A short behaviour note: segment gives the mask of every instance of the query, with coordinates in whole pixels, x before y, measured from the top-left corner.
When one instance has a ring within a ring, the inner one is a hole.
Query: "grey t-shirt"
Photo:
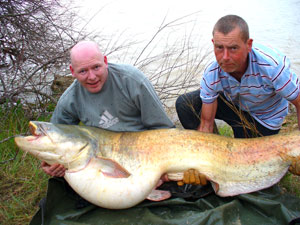
[[[114,64],[108,63],[108,77],[106,82],[99,93],[89,93],[76,79],[69,88],[62,95],[56,107],[51,120],[52,123],[70,124],[78,124],[80,121],[86,125],[91,126],[98,127],[114,131],[138,131],[142,130],[174,127],[174,125],[165,112],[161,103],[153,87],[150,82],[141,71],[130,65]]]

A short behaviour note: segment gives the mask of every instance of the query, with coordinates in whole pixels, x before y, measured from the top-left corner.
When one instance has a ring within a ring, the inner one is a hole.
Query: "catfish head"
[[[51,165],[57,163],[64,165],[67,168],[73,170],[78,170],[85,167],[85,166],[96,153],[98,146],[97,142],[91,133],[83,127],[79,126],[66,125],[35,121],[31,121],[29,124],[29,128],[32,135],[24,137],[20,136],[15,138],[15,142],[20,149],[29,153],[39,159],[46,162]]]

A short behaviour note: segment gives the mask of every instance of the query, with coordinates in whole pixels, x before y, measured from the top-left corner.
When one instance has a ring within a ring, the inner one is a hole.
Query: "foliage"
[[[68,51],[73,44],[80,38],[84,38],[84,32],[74,28],[77,23],[74,13],[68,5],[62,5],[59,0],[2,0],[0,3],[0,46],[1,50],[0,55],[0,104],[6,102],[15,103],[19,100],[31,108],[41,110],[44,103],[49,101],[56,102],[56,99],[49,95],[51,83],[55,74],[62,73],[63,69],[68,67]]]
[[[280,182],[279,184],[283,189],[289,193],[293,194],[299,197],[300,197],[300,177],[292,174],[288,172]]]
[[[220,135],[229,137],[233,137],[233,132],[232,128],[228,125],[221,125],[223,126],[218,126],[218,131]]]
[[[39,166],[40,162],[36,159],[19,151],[14,143],[13,138],[16,134],[23,134],[27,133],[28,127],[28,120],[20,102],[16,106],[10,107],[5,104],[0,106],[1,129],[0,136],[0,164],[1,168],[0,173],[0,200],[1,204],[0,211],[0,224],[28,224],[34,213],[37,208],[38,203],[46,191],[46,187],[47,175],[41,171]]]

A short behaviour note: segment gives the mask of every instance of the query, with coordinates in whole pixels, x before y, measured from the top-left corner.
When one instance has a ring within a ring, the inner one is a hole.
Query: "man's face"
[[[72,76],[76,78],[84,88],[86,88],[89,92],[93,93],[97,93],[101,90],[107,79],[108,73],[108,69],[107,60],[106,56],[103,56],[100,52],[95,49],[83,49],[80,51],[75,52],[72,58],[72,64],[70,65],[70,69],[72,73]]]
[[[220,32],[216,31],[214,34],[212,41],[214,45],[214,51],[216,59],[219,65],[224,71],[237,78],[240,79],[247,69],[248,63],[247,59],[248,55],[252,48],[252,39],[247,39],[246,43],[242,40],[239,27],[234,29],[226,35]]]

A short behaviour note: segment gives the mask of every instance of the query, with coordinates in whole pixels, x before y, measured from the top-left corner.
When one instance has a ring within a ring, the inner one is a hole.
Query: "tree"
[[[48,95],[50,83],[53,79],[54,74],[62,72],[68,62],[68,51],[73,44],[80,38],[84,36],[83,32],[75,30],[76,19],[72,10],[68,7],[63,5],[57,0],[0,0],[0,45],[1,49],[0,58],[0,104],[5,102],[12,103],[19,101],[28,101],[28,98],[24,98],[24,93],[31,94],[30,100],[33,105],[38,105],[43,98],[54,100]]]

